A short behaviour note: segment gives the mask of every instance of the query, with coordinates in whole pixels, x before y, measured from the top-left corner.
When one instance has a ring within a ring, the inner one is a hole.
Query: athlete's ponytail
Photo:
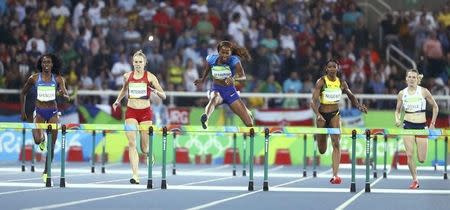
[[[232,54],[232,55],[236,55],[240,57],[241,61],[242,60],[250,61],[252,59],[250,54],[248,50],[244,47],[240,47],[236,45],[229,41],[222,41],[218,44],[217,49],[219,52],[222,47],[227,47],[231,48]]]

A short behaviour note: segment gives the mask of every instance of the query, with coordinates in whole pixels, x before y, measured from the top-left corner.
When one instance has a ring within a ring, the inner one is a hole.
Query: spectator
[[[127,59],[126,55],[122,53],[120,56],[120,61],[119,61],[115,63],[114,64],[111,70],[111,73],[115,81],[114,88],[115,89],[117,89],[123,86],[124,83],[123,78],[123,74],[124,74],[131,71],[132,70],[131,66],[127,60]]]
[[[198,79],[199,79],[199,75],[198,70],[194,64],[194,62],[190,58],[187,62],[186,69],[185,67],[186,71],[184,73],[184,80],[185,90],[189,92],[193,92],[197,91],[197,87],[194,85],[194,81]]]

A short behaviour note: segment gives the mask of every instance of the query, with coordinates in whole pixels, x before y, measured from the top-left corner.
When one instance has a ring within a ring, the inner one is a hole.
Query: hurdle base
[[[383,172],[383,178],[387,178],[387,173],[385,172]]]
[[[60,177],[60,187],[63,188],[65,187],[65,182],[66,184],[65,180],[66,179],[62,177],[61,179]]]
[[[443,175],[445,181],[446,180],[448,179],[447,174],[448,173],[444,173],[444,177]]]
[[[47,177],[46,182],[46,187],[51,187],[51,178],[49,177]]]
[[[305,171],[303,171],[303,177],[307,177],[307,172]]]
[[[161,183],[161,189],[167,189],[167,184],[166,180],[162,180]]]
[[[246,170],[243,170],[242,172],[242,176],[246,176]]]
[[[236,176],[236,170],[232,170],[234,171],[232,172],[233,176]]]
[[[95,167],[92,166],[91,169],[91,173],[95,173]]]
[[[365,192],[371,192],[370,187],[370,183],[365,183]]]
[[[314,178],[317,177],[317,171],[313,171],[313,176]]]
[[[152,189],[153,188],[153,184],[151,179],[149,179],[147,183],[147,189]]]
[[[254,185],[253,181],[249,181],[248,190],[249,191],[253,191],[254,189]]]
[[[101,173],[105,173],[105,167],[102,167],[101,172]]]
[[[172,175],[176,175],[176,169],[174,169],[176,168],[172,169]]]
[[[25,172],[25,165],[22,165],[21,167],[21,171],[24,172]]]
[[[268,191],[269,190],[268,181],[264,181],[263,186],[263,191]]]
[[[35,172],[35,167],[33,166],[35,165],[31,166],[31,172]]]
[[[356,192],[356,184],[352,182],[351,184],[350,191],[351,192]]]

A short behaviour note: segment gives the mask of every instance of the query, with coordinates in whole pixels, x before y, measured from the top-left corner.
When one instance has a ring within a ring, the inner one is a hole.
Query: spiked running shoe
[[[207,120],[207,115],[206,114],[202,114],[201,119],[202,127],[203,129],[207,129],[207,123],[206,123],[208,119]]]
[[[340,177],[336,176],[334,176],[330,179],[330,183],[333,184],[341,184],[342,181]]]
[[[139,177],[134,175],[133,176],[130,180],[130,183],[133,184],[140,184]]]
[[[419,187],[419,182],[416,180],[414,180],[409,187],[409,189],[418,189]]]
[[[39,148],[42,152],[43,151],[46,149],[46,142],[44,138],[39,144]]]
[[[46,173],[43,173],[42,175],[42,179],[45,184],[46,182],[47,177],[48,177]]]

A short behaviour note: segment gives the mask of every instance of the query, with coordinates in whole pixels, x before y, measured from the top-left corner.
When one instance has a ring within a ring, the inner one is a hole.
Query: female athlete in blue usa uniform
[[[244,103],[240,98],[238,93],[234,85],[234,80],[243,80],[247,79],[239,59],[250,60],[251,58],[246,48],[239,47],[228,41],[222,41],[217,45],[218,54],[208,55],[206,59],[206,64],[201,78],[195,81],[194,84],[199,87],[205,81],[210,72],[213,79],[212,87],[209,93],[209,102],[205,108],[205,112],[201,117],[202,128],[206,129],[208,119],[217,105],[224,103],[228,104],[233,112],[239,116],[246,126],[250,127],[253,126],[253,120],[249,111]]]
[[[34,110],[33,122],[38,123],[58,123],[59,119],[56,99],[58,95],[64,97],[68,102],[70,98],[65,87],[65,82],[60,73],[62,66],[61,60],[53,54],[46,54],[41,56],[37,62],[38,73],[31,75],[26,82],[21,92],[20,99],[22,120],[26,120],[29,119],[26,112],[26,104],[32,103],[26,97],[30,91],[36,91],[33,95],[37,96],[32,100],[36,100]],[[46,147],[44,132],[40,129],[33,129],[32,133],[35,143],[39,145],[40,150],[43,151]],[[52,134],[52,148],[50,152],[52,153],[52,160],[54,157],[55,142],[56,144],[58,130],[53,127]],[[47,166],[51,160],[46,160],[45,166],[42,177],[43,181],[45,182],[47,178]]]

